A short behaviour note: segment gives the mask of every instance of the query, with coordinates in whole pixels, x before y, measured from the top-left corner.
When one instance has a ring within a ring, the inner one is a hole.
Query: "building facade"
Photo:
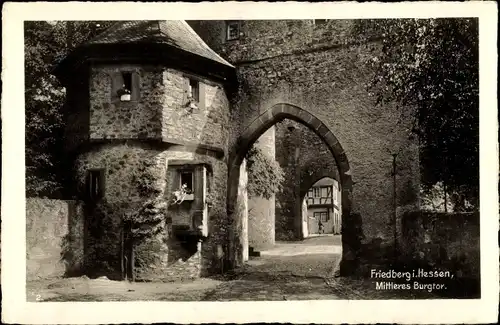
[[[353,21],[332,20],[256,21],[215,21],[147,21],[119,22],[92,41],[77,48],[57,66],[55,73],[66,88],[67,152],[73,166],[75,198],[86,201],[86,269],[129,275],[132,268],[136,276],[144,279],[167,280],[196,277],[241,265],[248,257],[249,243],[258,242],[265,245],[274,243],[276,217],[272,200],[257,204],[264,213],[250,215],[251,200],[244,190],[246,177],[244,158],[249,148],[264,134],[283,119],[292,119],[313,131],[324,143],[334,160],[341,190],[343,256],[341,268],[346,275],[356,271],[361,242],[376,238],[390,242],[392,232],[388,225],[393,207],[391,167],[392,157],[388,152],[399,150],[398,190],[416,194],[398,205],[398,211],[418,206],[418,152],[416,143],[409,140],[396,105],[376,106],[375,101],[363,86],[372,73],[366,60],[376,55],[378,40],[354,33]],[[145,243],[127,241],[127,216],[140,211],[155,217],[163,216],[164,230]],[[319,169],[314,169],[296,191],[293,210],[297,216],[301,214],[303,198],[314,183],[324,177]],[[304,223],[301,217],[294,217],[292,223],[299,236],[304,233]],[[167,213],[148,203],[153,199],[168,202]],[[272,135],[262,145],[280,160],[271,140]]]
[[[309,235],[320,234],[330,234],[341,235],[341,219],[340,198],[341,192],[337,181],[330,178],[324,178],[315,183],[309,190],[305,198],[305,201],[307,209],[307,232]]]

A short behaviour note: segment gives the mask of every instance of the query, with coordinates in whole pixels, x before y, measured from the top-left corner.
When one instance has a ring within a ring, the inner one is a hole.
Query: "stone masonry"
[[[271,247],[275,242],[275,194],[268,199],[261,197],[249,197],[248,204],[248,234],[249,246],[258,251]],[[270,159],[275,160],[275,128],[273,127],[265,132],[258,140],[255,145],[257,147],[261,149]]]
[[[336,156],[348,161],[349,171],[341,167],[340,179],[342,187],[343,227],[343,265],[345,272],[350,272],[354,267],[360,245],[357,238],[367,242],[376,238],[386,241],[393,240],[390,225],[393,208],[391,167],[393,153],[399,152],[397,192],[415,193],[411,199],[405,201],[403,210],[418,207],[419,165],[417,142],[408,138],[408,120],[400,114],[395,104],[379,107],[365,86],[374,73],[367,62],[376,56],[380,45],[377,39],[354,33],[354,20],[329,20],[323,24],[317,24],[312,20],[276,20],[268,21],[250,20],[240,22],[240,38],[228,41],[224,39],[225,21],[207,21],[191,22],[192,26],[208,44],[236,67],[240,86],[234,108],[239,112],[234,122],[239,124],[245,138],[239,141],[255,141],[259,134],[252,134],[253,130],[259,131],[261,127],[277,122],[274,108],[282,104],[295,106],[317,118],[338,140]],[[307,123],[302,117],[296,115],[302,112],[294,109],[283,113]],[[346,183],[346,179],[352,179],[352,186]],[[324,137],[330,136],[326,131]]]
[[[94,40],[76,50],[60,63],[55,73],[67,88],[67,155],[73,160],[74,197],[85,199],[90,172],[97,170],[101,173],[100,202],[88,205],[86,212],[86,230],[90,231],[86,245],[87,261],[104,261],[98,272],[116,273],[123,264],[120,241],[123,215],[140,208],[146,199],[143,188],[154,189],[155,196],[171,202],[173,192],[180,184],[180,171],[189,168],[196,170],[193,183],[196,190],[193,201],[184,202],[185,208],[169,207],[165,220],[166,231],[152,239],[148,251],[155,263],[149,263],[146,255],[137,257],[143,262],[136,274],[146,280],[168,280],[201,276],[243,264],[253,240],[268,244],[274,243],[274,204],[259,202],[258,207],[266,210],[263,219],[257,220],[252,212],[252,200],[246,196],[244,158],[249,148],[264,135],[257,145],[267,147],[270,155],[283,160],[273,138],[283,136],[277,124],[287,118],[306,125],[297,127],[304,145],[294,147],[295,181],[293,211],[296,216],[302,207],[301,197],[323,172],[334,174],[342,185],[343,249],[341,272],[348,274],[357,271],[361,244],[378,238],[385,242],[393,240],[390,224],[393,208],[392,185],[392,153],[398,152],[397,191],[405,193],[405,201],[398,201],[398,214],[418,206],[419,169],[417,142],[407,137],[407,120],[394,105],[377,106],[365,86],[373,73],[366,61],[377,56],[379,42],[353,33],[353,21],[330,20],[320,25],[311,20],[277,21],[240,21],[238,38],[226,41],[226,21],[191,21],[192,30],[184,21],[147,21],[119,22]],[[117,94],[125,74],[131,78],[132,92],[125,102]],[[302,220],[293,218],[295,236],[300,236]],[[194,100],[190,94],[195,88],[200,96]],[[202,228],[193,227],[202,215]]]
[[[112,43],[127,42],[128,51],[98,44],[83,45],[80,50],[89,52],[88,57],[101,59],[99,64],[80,61],[78,50],[60,63],[56,73],[67,87],[67,119],[74,123],[67,128],[68,156],[73,158],[74,197],[86,201],[85,220],[85,271],[91,275],[104,274],[111,278],[122,278],[128,257],[124,255],[124,238],[127,234],[124,227],[124,216],[139,210],[148,199],[161,199],[169,204],[167,218],[162,223],[165,231],[157,236],[135,245],[135,275],[137,279],[170,281],[178,279],[195,278],[219,270],[223,262],[217,251],[227,251],[228,226],[225,217],[227,166],[224,159],[228,152],[230,108],[223,78],[211,77],[205,62],[203,67],[198,63],[206,57],[223,70],[232,67],[209,51],[195,38],[190,45],[198,50],[199,56],[186,59],[184,64],[190,61],[193,69],[175,69],[174,58],[166,65],[162,57],[143,63],[140,55],[134,60],[129,59],[137,49],[132,41],[122,40],[127,34],[114,34],[112,28],[96,39]],[[142,29],[145,34],[158,27],[171,38],[186,36],[175,34],[179,29],[185,33],[193,33],[186,23],[178,22],[139,22],[135,32]],[[173,192],[180,188],[178,174],[183,170],[192,171],[194,199],[173,206]],[[92,171],[99,171],[101,177],[98,185],[100,198],[89,198],[89,176]],[[123,100],[117,91],[124,85],[125,74],[131,75],[131,94],[128,100]],[[177,55],[177,50],[159,43],[158,51],[171,51],[171,58]],[[198,92],[194,107],[190,98],[194,81]],[[68,73],[82,77],[68,78]],[[120,63],[122,54],[126,58]],[[111,54],[112,60],[105,58]]]
[[[292,120],[287,119],[281,122],[276,125],[276,155],[277,159],[285,173],[285,182],[283,187],[283,191],[277,194],[276,225],[276,235],[280,240],[303,239],[303,234],[302,227],[299,223],[302,216],[302,203],[306,193],[313,184],[322,178],[327,177],[338,179],[338,171],[333,156],[326,145],[323,140],[307,127]]]

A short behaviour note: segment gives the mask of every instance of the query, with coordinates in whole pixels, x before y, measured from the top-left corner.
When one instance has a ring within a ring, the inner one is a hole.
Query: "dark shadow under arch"
[[[240,166],[246,154],[251,147],[265,131],[277,123],[285,119],[291,119],[308,127],[324,141],[332,154],[337,165],[342,193],[341,201],[342,203],[342,213],[344,220],[348,220],[352,205],[352,189],[353,183],[350,171],[350,166],[345,152],[338,140],[328,127],[312,114],[296,106],[284,103],[280,103],[273,106],[258,117],[245,129],[232,149],[229,156],[228,167],[228,178],[227,209],[229,221],[233,221],[238,194],[238,187],[240,170]],[[350,247],[343,243],[343,247]],[[343,259],[346,255],[344,250]]]

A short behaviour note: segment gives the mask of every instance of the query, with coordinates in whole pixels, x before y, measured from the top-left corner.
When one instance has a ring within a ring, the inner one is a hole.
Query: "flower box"
[[[123,101],[130,101],[131,99],[131,94],[124,94],[120,96],[120,100]]]
[[[186,194],[185,198],[184,196],[184,201],[193,201],[194,199],[194,194]]]

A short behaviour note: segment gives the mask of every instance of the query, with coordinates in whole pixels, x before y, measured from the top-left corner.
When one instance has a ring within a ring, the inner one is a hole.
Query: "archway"
[[[325,143],[332,154],[336,163],[339,174],[339,179],[342,191],[341,200],[342,204],[342,216],[348,221],[352,205],[352,189],[353,183],[348,160],[345,152],[338,140],[328,127],[312,114],[296,106],[284,103],[280,103],[273,106],[258,117],[245,129],[232,149],[229,156],[228,175],[227,212],[231,224],[235,222],[235,216],[238,193],[238,188],[240,176],[240,167],[246,154],[251,147],[264,132],[278,122],[288,118],[306,126],[319,136]],[[234,261],[238,266],[240,258],[238,246],[241,240],[240,235],[234,233],[234,226],[230,226],[229,237],[229,262],[234,266]],[[341,266],[347,262],[351,265],[354,262],[356,254],[350,248],[356,245],[354,243],[350,243],[348,238],[343,239],[343,250]],[[342,231],[348,224],[348,222],[342,222]]]

